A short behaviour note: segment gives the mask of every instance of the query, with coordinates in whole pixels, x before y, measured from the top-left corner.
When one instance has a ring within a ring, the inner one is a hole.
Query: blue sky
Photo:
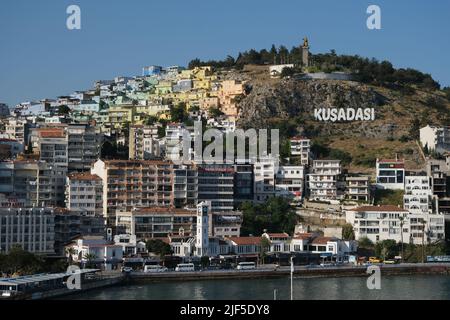
[[[289,47],[299,44],[306,34],[310,39],[311,51],[317,53],[335,49],[338,54],[355,54],[389,60],[397,67],[412,67],[430,74],[444,86],[450,86],[450,18],[450,1],[444,0],[425,1],[413,0],[338,1],[334,0],[250,1],[235,0],[219,1],[207,0],[177,1],[129,0],[125,1],[113,0],[0,0],[0,101],[13,105],[23,101],[44,98],[51,98],[78,90],[90,88],[96,79],[109,79],[119,75],[140,75],[143,65],[186,65],[191,58],[218,59],[251,48],[269,48],[272,43]],[[82,30],[69,31],[66,27],[66,8],[73,3],[81,7]],[[366,9],[371,4],[380,5],[382,12],[382,30],[368,30],[366,26]]]

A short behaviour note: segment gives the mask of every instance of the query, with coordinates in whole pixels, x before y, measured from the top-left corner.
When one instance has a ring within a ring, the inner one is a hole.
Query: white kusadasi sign
[[[375,112],[374,108],[314,108],[314,116],[315,120],[320,121],[328,121],[332,122],[341,121],[375,121]]]

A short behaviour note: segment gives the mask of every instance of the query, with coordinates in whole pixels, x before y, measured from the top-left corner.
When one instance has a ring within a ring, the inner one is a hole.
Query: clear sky
[[[326,52],[334,48],[338,54],[355,54],[389,60],[397,67],[412,67],[430,74],[444,86],[450,86],[450,0],[421,1],[417,0],[347,0],[343,1],[331,0],[276,0],[228,0],[224,1],[208,0],[126,0],[0,0],[0,102],[5,102],[12,106],[23,101],[44,98],[50,98],[90,88],[96,79],[109,79],[119,75],[129,76],[140,75],[142,66],[149,65],[186,65],[192,58],[209,59],[220,59],[247,49],[269,48],[271,44],[291,46],[299,44],[306,34],[309,38],[312,53]],[[371,4],[380,5],[382,15],[382,30],[370,30],[366,28],[367,8]],[[71,3],[81,7],[81,30],[67,30],[66,25],[66,9]]]

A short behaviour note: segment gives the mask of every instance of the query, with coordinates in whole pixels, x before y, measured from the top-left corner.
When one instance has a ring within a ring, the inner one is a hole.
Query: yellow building
[[[135,122],[136,112],[136,106],[132,105],[112,105],[114,106],[110,106],[109,111],[108,109],[109,122],[111,126],[116,128],[127,122],[132,124]]]
[[[236,99],[240,96],[244,94],[244,82],[235,80],[227,80],[222,82],[221,87],[218,92],[218,96],[220,104],[220,108],[223,113],[229,117],[233,118],[237,117],[239,111],[237,105]]]

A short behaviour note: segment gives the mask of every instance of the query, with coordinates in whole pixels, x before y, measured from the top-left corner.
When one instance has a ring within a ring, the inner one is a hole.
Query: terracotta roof
[[[353,209],[353,211],[362,212],[407,212],[409,211],[405,210],[404,209],[394,205],[382,205],[378,206],[364,206]]]
[[[140,165],[144,166],[149,165],[172,165],[173,163],[172,161],[168,160],[163,161],[161,160],[102,160],[106,163],[104,164],[115,165],[122,165],[126,166],[133,165]]]
[[[237,244],[238,245],[260,245],[261,243],[261,237],[230,237],[229,240]]]
[[[289,139],[292,141],[306,140],[310,140],[309,138],[302,136],[296,136]]]
[[[287,238],[290,236],[286,233],[266,233],[268,234],[270,238]]]
[[[18,142],[18,140],[14,139],[0,138],[0,142]]]
[[[301,239],[305,240],[306,239],[310,239],[315,234],[311,233],[302,233],[298,234],[295,234],[293,238],[294,239]]]
[[[175,214],[182,215],[182,214],[195,216],[196,214],[196,210],[190,210],[171,207],[160,207],[155,206],[151,207],[147,207],[137,208],[133,211],[133,213],[138,214],[155,214],[157,213],[162,214],[166,213],[167,214]]]
[[[312,244],[326,244],[330,241],[334,241],[338,239],[334,237],[318,237],[314,239],[313,239],[311,243]]]
[[[65,137],[64,130],[61,128],[40,128],[38,130],[40,137],[45,138],[61,138]]]
[[[97,175],[88,173],[75,173],[70,175],[69,174],[69,179],[78,180],[100,180],[101,182],[101,178]]]
[[[402,159],[378,159],[378,162],[381,163],[404,163],[404,160]]]

